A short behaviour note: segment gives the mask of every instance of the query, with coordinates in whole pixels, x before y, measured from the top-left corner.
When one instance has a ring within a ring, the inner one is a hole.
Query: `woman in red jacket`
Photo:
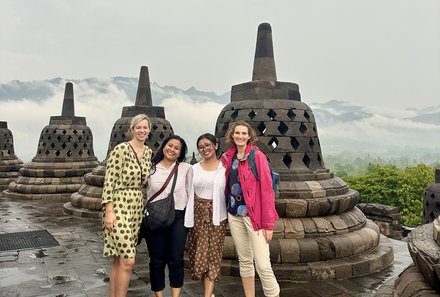
[[[272,239],[275,222],[279,217],[275,209],[275,195],[273,189],[271,173],[266,156],[253,144],[257,140],[255,131],[246,121],[237,121],[230,126],[226,135],[226,141],[232,146],[221,156],[226,168],[226,189],[228,221],[232,237],[238,254],[241,280],[246,297],[255,297],[255,267],[260,278],[265,296],[270,297],[279,296],[280,289],[271,267],[269,249],[269,243]],[[258,181],[251,169],[247,159],[250,152],[255,147],[255,163],[258,175]]]

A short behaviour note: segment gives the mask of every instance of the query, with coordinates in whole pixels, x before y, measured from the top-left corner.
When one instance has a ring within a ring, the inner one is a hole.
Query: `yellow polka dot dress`
[[[104,185],[102,196],[102,204],[112,202],[115,215],[116,215],[116,223],[112,231],[105,229],[105,208],[103,208],[103,215],[102,224],[104,232],[104,244],[103,253],[104,257],[117,256],[127,259],[131,258],[135,258],[137,238],[142,220],[144,203],[143,200],[142,188],[146,186],[148,176],[150,175],[152,150],[146,146],[141,160],[139,163],[136,156],[128,141],[118,145],[112,150],[107,160],[107,162]]]

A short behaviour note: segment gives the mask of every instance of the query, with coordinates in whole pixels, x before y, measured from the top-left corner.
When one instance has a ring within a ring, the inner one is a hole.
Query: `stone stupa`
[[[25,164],[19,171],[19,175],[14,181],[10,183],[8,189],[3,192],[4,197],[16,199],[43,200],[51,200],[68,201],[72,193],[78,190],[84,181],[83,176],[97,166],[99,163],[94,155],[93,144],[93,138],[91,129],[87,126],[85,117],[76,117],[74,111],[74,102],[73,87],[72,83],[68,82],[65,87],[65,91],[61,116],[51,116],[49,124],[43,128],[40,137],[36,155],[31,162]]]
[[[14,150],[13,137],[12,132],[8,129],[7,122],[3,121],[0,121],[0,191],[7,189],[10,182],[14,181],[18,176],[18,172],[23,165],[23,163],[16,155]]]
[[[426,296],[440,296],[440,220],[439,216],[440,196],[440,169],[436,169],[435,174],[435,182],[427,186],[425,190],[424,197],[423,224],[410,232],[407,237],[408,245],[408,249],[414,263],[409,265],[399,276],[394,282],[393,291],[393,296],[403,296],[407,297]],[[381,289],[376,296],[380,297]],[[386,284],[382,286],[386,288]]]
[[[215,131],[220,143],[220,151],[224,152],[228,147],[225,141],[225,134],[231,122],[242,120],[246,121],[256,130],[258,139],[256,144],[269,158],[272,169],[280,174],[280,183],[275,203],[280,218],[277,222],[274,232],[274,240],[270,242],[271,259],[276,277],[281,280],[307,281],[329,279],[341,279],[364,275],[379,271],[392,264],[394,256],[391,242],[380,234],[378,226],[368,219],[356,206],[359,194],[348,186],[344,181],[325,168],[314,115],[310,107],[301,101],[299,86],[295,83],[277,81],[272,40],[272,31],[269,24],[264,23],[259,26],[256,47],[252,81],[232,86],[231,93],[231,102],[225,106],[218,116]],[[226,236],[223,260],[223,274],[238,275],[238,265],[231,236]]]
[[[152,106],[152,100],[148,67],[141,66],[135,105],[123,107],[121,118],[116,121],[112,130],[108,147],[107,156],[110,152],[117,144],[130,140],[129,128],[132,118],[138,114],[145,114],[150,118],[152,127],[150,134],[145,142],[155,153],[165,138],[173,134],[173,130],[171,125],[165,118],[164,107],[156,106]],[[70,202],[65,203],[64,208],[65,213],[77,216],[92,217],[100,217],[102,208],[101,203],[101,199],[104,181],[106,165],[106,159],[97,167],[84,177],[85,182],[81,187],[78,192],[73,193],[70,198]]]

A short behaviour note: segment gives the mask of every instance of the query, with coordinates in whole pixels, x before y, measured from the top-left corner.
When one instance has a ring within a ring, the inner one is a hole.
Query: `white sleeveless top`
[[[213,194],[213,190],[214,180],[217,170],[209,171],[203,169],[201,165],[198,172],[197,170],[197,174],[194,178],[194,189],[195,195],[201,198],[212,200]]]

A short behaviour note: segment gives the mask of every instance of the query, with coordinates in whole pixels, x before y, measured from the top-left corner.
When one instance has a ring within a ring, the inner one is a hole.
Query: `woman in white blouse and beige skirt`
[[[191,228],[188,235],[188,250],[190,262],[190,270],[192,279],[201,281],[204,288],[204,297],[211,297],[214,289],[214,283],[219,279],[221,270],[221,263],[227,220],[227,216],[225,196],[225,187],[226,183],[225,174],[225,168],[221,162],[217,159],[216,153],[218,146],[216,139],[212,134],[207,133],[200,136],[197,140],[197,147],[200,154],[203,159],[200,163],[193,165],[193,176],[194,196],[190,197],[188,204],[185,225]]]

